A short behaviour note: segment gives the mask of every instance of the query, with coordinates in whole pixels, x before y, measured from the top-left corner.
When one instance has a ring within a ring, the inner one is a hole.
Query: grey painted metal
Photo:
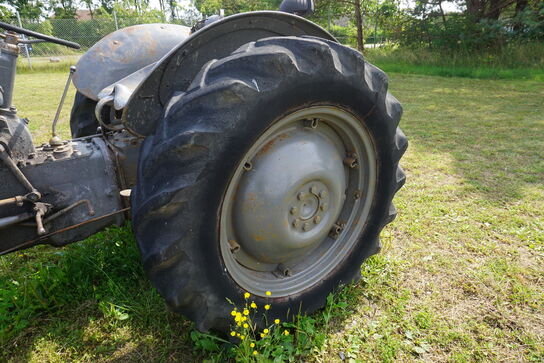
[[[119,194],[120,191],[117,166],[111,151],[101,136],[67,142],[62,146],[54,148],[49,145],[38,147],[34,156],[24,161],[20,167],[23,174],[42,195],[41,202],[51,205],[51,211],[44,216],[44,227],[46,231],[44,236],[38,235],[36,223],[19,224],[0,229],[0,254],[15,250],[20,247],[30,247],[36,244],[47,243],[58,246],[81,240],[108,226],[122,223],[126,218],[121,214],[111,214],[123,209],[123,203]],[[0,163],[0,199],[10,198],[16,195],[23,195],[27,192],[25,188],[6,166]],[[21,206],[15,204],[2,206],[0,210],[0,219],[27,213],[33,214],[33,204],[25,203]],[[90,209],[85,200],[90,202]]]
[[[14,84],[15,80],[16,66],[19,49],[16,43],[11,44],[0,38],[0,109],[4,109],[8,110],[12,105],[12,100]],[[15,41],[16,37],[10,36]]]
[[[132,133],[139,136],[151,135],[162,115],[166,104],[175,92],[185,92],[198,73],[206,63],[213,59],[219,59],[227,56],[244,44],[264,38],[282,36],[313,36],[335,41],[334,37],[321,27],[301,17],[281,12],[264,11],[233,15],[215,22],[193,34],[182,43],[173,49],[154,65],[150,74],[131,94],[128,102],[124,108],[121,119],[126,128]]]
[[[108,86],[157,61],[189,36],[190,29],[184,26],[172,24],[141,24],[121,29],[106,36],[89,49],[80,59],[77,64],[77,70],[73,79],[76,89],[89,98],[97,101],[99,92]]]
[[[366,222],[376,188],[377,166],[372,138],[360,120],[349,112],[333,105],[324,105],[299,110],[278,121],[255,142],[237,168],[226,192],[221,211],[220,232],[220,247],[227,271],[241,287],[254,294],[265,297],[265,291],[273,291],[276,298],[301,292],[327,276],[350,252],[358,240],[361,231]],[[346,157],[358,160],[357,166],[344,162]]]

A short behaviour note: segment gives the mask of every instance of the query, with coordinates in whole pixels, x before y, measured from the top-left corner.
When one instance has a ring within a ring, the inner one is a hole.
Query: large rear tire
[[[133,225],[146,272],[170,307],[195,321],[199,329],[228,329],[231,306],[227,299],[242,305],[244,291],[252,293],[256,302],[272,304],[269,316],[286,318],[290,313],[312,312],[324,305],[327,296],[337,285],[359,279],[361,261],[380,250],[379,233],[397,215],[391,200],[405,181],[404,174],[398,163],[407,146],[406,138],[398,127],[402,109],[398,101],[387,92],[387,78],[382,71],[366,62],[358,51],[318,38],[280,37],[265,39],[245,45],[224,59],[212,61],[205,65],[186,92],[174,95],[167,105],[164,117],[155,134],[146,139],[141,150],[137,185],[132,195]]]

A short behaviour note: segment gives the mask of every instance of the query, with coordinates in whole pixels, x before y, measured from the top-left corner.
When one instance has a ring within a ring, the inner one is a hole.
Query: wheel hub
[[[249,292],[261,296],[271,290],[276,298],[296,294],[321,281],[345,259],[359,241],[360,232],[367,221],[376,186],[376,158],[371,137],[361,122],[349,112],[334,106],[314,106],[296,111],[278,120],[254,142],[241,160],[230,181],[221,207],[220,246],[225,269],[238,284]]]
[[[319,245],[328,234],[339,215],[345,198],[346,178],[341,151],[336,147],[334,142],[324,135],[313,130],[295,129],[279,135],[266,144],[251,161],[252,168],[244,173],[236,195],[233,213],[235,231],[242,249],[257,260],[266,263],[287,263],[298,258]]]

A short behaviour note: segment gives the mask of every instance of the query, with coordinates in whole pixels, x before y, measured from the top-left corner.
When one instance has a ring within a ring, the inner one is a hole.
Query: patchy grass
[[[362,280],[330,297],[327,308],[313,316],[300,318],[295,329],[298,334],[290,360],[327,362],[353,359],[359,361],[544,361],[544,355],[544,108],[544,84],[532,81],[501,81],[391,74],[391,90],[405,105],[402,127],[412,143],[402,163],[409,179],[395,200],[399,213],[398,219],[383,232],[384,250],[362,266]],[[0,361],[199,361],[204,359],[219,361],[226,359],[225,344],[209,344],[217,341],[212,336],[193,334],[192,324],[168,311],[144,275],[129,227],[110,229],[83,242],[60,249],[41,247],[0,258]],[[65,79],[64,74],[19,75],[16,101],[22,115],[30,117],[33,132],[43,142]],[[63,116],[66,131],[68,106]]]

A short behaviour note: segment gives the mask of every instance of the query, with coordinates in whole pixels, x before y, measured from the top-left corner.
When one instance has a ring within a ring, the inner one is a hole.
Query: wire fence
[[[14,18],[8,19],[9,23],[31,30],[59,38],[75,42],[81,45],[81,50],[74,50],[63,46],[50,43],[41,43],[23,46],[21,52],[24,57],[31,58],[49,58],[53,61],[62,56],[77,56],[83,53],[91,47],[102,38],[113,31],[129,26],[140,24],[157,23],[173,23],[190,26],[190,24],[184,24],[180,21],[170,21],[167,19],[147,16],[141,17],[118,17],[114,14],[108,18],[80,19],[49,19],[38,21]],[[347,25],[340,25],[324,21],[323,26],[333,34],[338,40],[344,44],[356,47],[357,41],[357,35],[354,27]],[[366,39],[374,44],[380,42],[380,39]]]

